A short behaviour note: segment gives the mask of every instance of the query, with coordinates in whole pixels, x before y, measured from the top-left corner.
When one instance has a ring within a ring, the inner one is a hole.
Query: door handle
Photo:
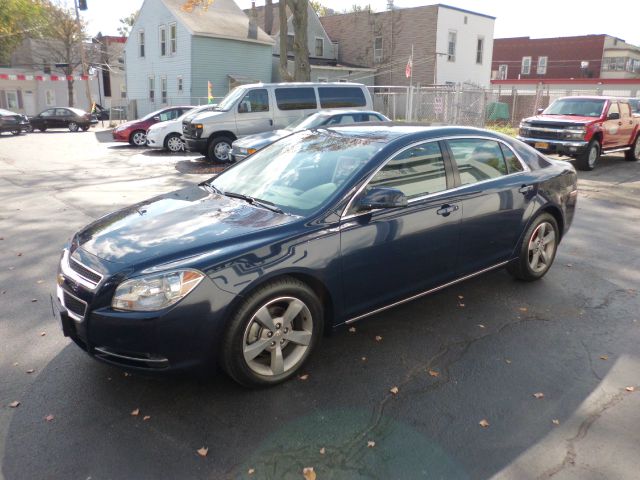
[[[269,125],[272,126],[273,126],[273,120],[271,119],[269,119]]]
[[[619,123],[618,121],[618,125],[621,126],[622,124],[621,120]]]
[[[531,185],[523,185],[517,190],[521,193],[526,194],[532,191],[533,190],[533,186]]]
[[[446,204],[440,207],[436,212],[439,215],[444,216],[448,216],[453,212],[458,210],[460,208],[456,205],[452,205]]]

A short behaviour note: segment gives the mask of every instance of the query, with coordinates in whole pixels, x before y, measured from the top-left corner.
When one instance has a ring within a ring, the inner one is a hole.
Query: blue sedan
[[[517,140],[485,130],[457,127],[368,126],[307,130],[285,137],[204,183],[156,197],[100,218],[74,235],[63,251],[58,278],[58,304],[64,333],[96,359],[130,369],[165,371],[220,365],[235,381],[248,386],[265,386],[282,382],[297,373],[325,330],[337,328],[491,270],[504,267],[517,279],[534,282],[544,276],[552,265],[558,245],[572,223],[577,199],[576,172],[570,164],[549,159]]]

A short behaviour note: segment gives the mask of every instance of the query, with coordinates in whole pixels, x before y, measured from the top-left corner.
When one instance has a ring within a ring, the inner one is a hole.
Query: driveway
[[[109,142],[108,133],[47,132],[18,137],[0,137],[0,440],[0,473],[7,480],[30,478],[92,479],[235,478],[302,479],[304,467],[313,467],[318,479],[493,478],[633,479],[640,469],[637,447],[640,443],[640,258],[640,164],[606,156],[594,172],[580,172],[578,210],[573,227],[561,244],[554,266],[542,281],[530,284],[517,282],[500,270],[366,319],[323,340],[301,377],[275,388],[257,391],[245,390],[215,371],[208,377],[149,377],[129,373],[95,362],[63,336],[50,303],[61,246],[76,229],[115,208],[210,177],[216,169],[194,155],[165,155]]]

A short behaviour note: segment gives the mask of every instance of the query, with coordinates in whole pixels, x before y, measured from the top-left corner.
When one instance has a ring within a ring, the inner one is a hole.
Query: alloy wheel
[[[262,305],[253,315],[244,332],[242,349],[245,362],[251,371],[261,376],[278,376],[286,373],[296,368],[305,355],[310,346],[313,334],[313,319],[309,308],[303,301],[298,298],[286,296],[273,299]]]
[[[133,134],[132,139],[134,145],[139,146],[144,146],[146,143],[146,134],[142,132],[137,132]]]
[[[597,144],[594,144],[589,151],[588,162],[589,166],[592,167],[594,166],[598,157],[599,149]]]
[[[217,161],[229,161],[229,153],[231,150],[231,145],[225,142],[220,142],[215,146],[214,151],[215,156]]]
[[[168,150],[172,152],[176,152],[183,151],[184,149],[184,143],[180,137],[176,136],[171,136],[167,141],[167,146]]]
[[[75,122],[70,122],[68,125],[69,130],[73,132],[77,132],[79,128],[78,124]]]
[[[549,222],[542,222],[534,231],[528,245],[528,251],[529,265],[532,271],[536,273],[540,273],[549,268],[554,256],[556,245],[556,235],[554,227]]]

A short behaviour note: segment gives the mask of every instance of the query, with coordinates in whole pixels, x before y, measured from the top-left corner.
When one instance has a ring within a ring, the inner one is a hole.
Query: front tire
[[[225,136],[218,136],[213,139],[209,145],[207,152],[207,157],[211,162],[225,163],[230,162],[230,158],[231,146],[233,139]]]
[[[130,144],[137,147],[141,147],[146,145],[146,133],[142,130],[138,130],[133,132],[130,136],[129,141]]]
[[[248,296],[239,307],[229,324],[223,340],[221,364],[226,372],[237,382],[248,387],[264,387],[282,383],[297,373],[319,341],[323,327],[323,311],[321,303],[312,289],[299,280],[289,277],[285,277],[267,283]]]
[[[519,255],[518,259],[508,265],[507,270],[511,275],[517,279],[525,281],[534,281],[543,277],[549,269],[554,261],[560,237],[559,230],[557,222],[553,216],[547,213],[542,213],[531,223],[524,236],[519,249]]]
[[[82,131],[86,132],[87,131],[88,131],[90,127],[88,126],[85,126],[81,127]]]
[[[576,157],[576,165],[579,170],[586,171],[590,171],[594,169],[598,161],[601,152],[601,148],[599,143],[596,139],[592,139],[589,143],[585,151]]]
[[[68,129],[72,132],[76,132],[78,131],[80,127],[79,126],[76,122],[70,122],[68,125]]]
[[[179,134],[175,133],[171,133],[173,134],[168,135],[165,140],[164,145],[166,149],[173,153],[181,152],[185,150],[185,145]]]
[[[631,147],[631,149],[625,152],[625,160],[628,161],[636,161],[640,160],[640,134],[638,135],[637,135],[635,140]]]
[[[48,129],[46,127],[42,127],[40,128],[39,129],[40,132],[44,132]]]

